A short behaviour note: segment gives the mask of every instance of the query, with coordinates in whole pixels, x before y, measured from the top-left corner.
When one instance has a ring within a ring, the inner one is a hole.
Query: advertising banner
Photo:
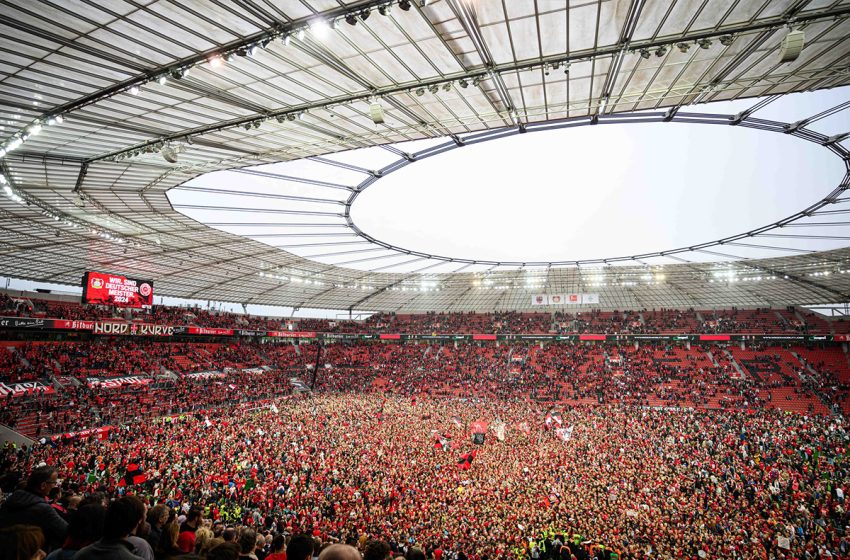
[[[118,388],[127,385],[144,385],[152,383],[154,379],[138,376],[128,376],[126,377],[106,378],[92,377],[88,377],[86,381],[89,388]]]
[[[223,378],[227,375],[224,372],[216,370],[209,370],[211,371],[206,371],[189,373],[183,374],[183,378],[200,379],[219,378]]]
[[[51,321],[38,318],[0,318],[0,328],[46,328]]]
[[[599,294],[567,293],[569,294],[536,294],[531,297],[531,306],[551,306],[574,305],[582,305],[599,304]]]
[[[186,331],[188,334],[197,335],[229,336],[231,336],[235,333],[233,329],[219,328],[213,328],[199,327],[189,326]]]
[[[172,336],[174,333],[174,326],[159,325],[140,323],[112,322],[95,322],[93,330],[94,334],[113,335],[148,336]]]
[[[85,330],[89,331],[94,330],[95,321],[81,320],[53,320],[51,325],[53,329],[72,330]]]
[[[316,332],[310,332],[288,331],[271,331],[267,333],[267,337],[294,338],[316,338]]]
[[[5,398],[10,394],[14,397],[19,397],[34,393],[43,394],[52,394],[56,391],[51,387],[45,385],[39,381],[32,381],[30,382],[4,383],[0,383],[0,397]]]

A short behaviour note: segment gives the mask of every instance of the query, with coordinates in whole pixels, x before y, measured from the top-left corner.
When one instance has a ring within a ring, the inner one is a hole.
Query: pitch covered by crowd
[[[252,527],[267,535],[307,533],[325,542],[357,542],[368,537],[386,540],[396,551],[415,546],[428,552],[477,558],[557,558],[553,542],[579,540],[598,552],[601,545],[623,558],[850,558],[845,495],[848,490],[847,425],[838,417],[811,417],[772,410],[710,411],[618,405],[566,407],[554,413],[526,400],[466,400],[351,393],[291,397],[259,409],[242,408],[132,424],[112,432],[106,439],[74,439],[39,445],[30,450],[4,448],[1,459],[6,479],[25,476],[41,463],[57,466],[62,490],[54,495],[60,508],[78,501],[75,496],[103,492],[112,499],[129,493],[176,510],[201,509],[207,519]],[[470,431],[475,424],[488,428],[485,443],[474,445]],[[60,547],[62,535],[48,535],[48,543]]]

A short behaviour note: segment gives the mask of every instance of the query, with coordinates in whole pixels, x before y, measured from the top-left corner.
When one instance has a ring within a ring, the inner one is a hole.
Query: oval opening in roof
[[[372,238],[401,248],[449,258],[517,262],[544,262],[610,258],[686,247],[744,232],[780,220],[818,201],[840,181],[844,171],[840,160],[822,147],[793,137],[749,129],[688,124],[653,123],[594,126],[520,134],[460,148],[419,161],[378,180],[355,198],[350,214],[356,226]],[[777,256],[776,252],[765,251],[761,256]],[[708,253],[703,260],[717,260]]]

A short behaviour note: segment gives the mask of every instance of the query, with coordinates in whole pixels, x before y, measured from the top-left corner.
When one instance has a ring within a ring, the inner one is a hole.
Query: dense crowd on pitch
[[[795,334],[810,333],[850,332],[850,321],[834,321],[830,323],[811,312],[766,309],[762,310],[714,310],[708,311],[661,309],[634,311],[561,311],[470,313],[432,313],[410,314],[376,313],[361,321],[300,318],[285,319],[254,316],[197,307],[174,307],[158,305],[150,309],[127,309],[24,297],[14,298],[0,293],[0,315],[85,320],[128,320],[177,326],[195,326],[213,328],[269,330],[293,330],[341,333],[486,333],[509,334],[553,333],[642,334],[673,333],[742,333],[751,332]]]
[[[849,520],[844,497],[848,490],[847,425],[839,418],[792,415],[761,409],[747,412],[664,410],[622,405],[565,407],[546,424],[547,408],[524,400],[464,400],[353,394],[320,394],[277,400],[275,406],[256,410],[234,409],[162,421],[141,421],[111,434],[108,439],[68,440],[26,451],[3,450],[4,493],[40,463],[57,466],[62,483],[52,494],[58,515],[67,515],[85,496],[99,492],[108,499],[131,493],[180,514],[196,508],[210,524],[250,527],[271,541],[278,534],[308,534],[323,542],[361,543],[368,538],[385,540],[398,554],[415,545],[433,558],[569,558],[572,553],[602,555],[600,545],[624,558],[850,558]],[[146,535],[157,558],[174,557],[186,542],[178,526],[137,530],[142,539]],[[470,440],[470,424],[482,420],[490,424],[484,444],[476,447]],[[585,543],[555,554],[555,538]],[[53,530],[47,534],[47,546],[61,546],[65,537]],[[459,468],[458,458],[478,450],[468,469]],[[505,441],[497,440],[493,428],[499,422],[505,422]],[[557,426],[573,427],[566,441],[554,433]]]
[[[740,410],[761,407],[793,408],[793,401],[771,399],[774,391],[808,403],[802,412],[828,413],[827,405],[845,403],[849,388],[839,380],[848,372],[833,371],[827,363],[811,363],[807,371],[799,361],[793,370],[788,363],[781,375],[735,377],[735,368],[729,360],[711,363],[708,352],[721,359],[724,354],[719,348],[654,345],[580,344],[491,344],[429,345],[368,342],[327,344],[319,350],[315,343],[299,345],[250,343],[204,344],[174,343],[120,337],[83,342],[29,344],[19,347],[20,360],[3,368],[12,380],[36,378],[56,391],[50,394],[7,395],[0,416],[0,422],[16,427],[32,438],[127,422],[135,418],[206,409],[230,402],[284,396],[290,389],[290,377],[301,377],[310,382],[318,358],[317,389],[325,391],[378,391],[409,396],[425,390],[433,396],[474,396],[506,400],[522,398],[540,402],[577,404],[599,402]],[[111,378],[135,375],[150,383],[115,387],[89,386],[88,377]],[[755,350],[761,364],[775,365],[790,354],[782,348],[763,347]],[[216,370],[215,377],[192,378],[191,373]],[[256,372],[261,365],[269,371]]]

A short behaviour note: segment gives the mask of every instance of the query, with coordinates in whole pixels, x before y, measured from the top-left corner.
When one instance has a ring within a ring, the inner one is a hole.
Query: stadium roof
[[[846,102],[790,124],[759,118],[759,111],[785,94],[850,85],[850,3],[810,1],[604,1],[580,3],[487,0],[226,2],[20,1],[0,5],[0,107],[3,174],[10,188],[0,202],[0,269],[8,276],[75,285],[85,270],[95,269],[154,279],[158,294],[201,299],[316,308],[394,310],[478,310],[527,308],[534,293],[600,293],[600,307],[712,307],[849,301],[850,250],[796,251],[788,236],[814,237],[805,220],[827,220],[830,241],[850,240],[841,223],[847,178],[788,222],[695,248],[724,262],[698,263],[667,246],[650,255],[624,255],[624,261],[586,259],[582,262],[426,262],[394,272],[316,260],[303,251],[275,247],[200,224],[174,208],[165,192],[209,171],[254,167],[307,158],[318,167],[331,166],[376,179],[336,153],[379,149],[393,156],[387,165],[405,165],[414,153],[543,128],[636,120],[720,123],[795,135],[847,160],[846,137],[817,133],[814,123],[848,107]],[[779,45],[791,27],[805,32],[805,46],[795,62],[779,63]],[[754,102],[731,117],[699,114],[698,104],[752,98]],[[774,259],[747,259],[747,245],[774,245],[793,255]],[[309,219],[303,208],[280,217],[298,225]],[[389,262],[431,258],[403,251]],[[376,127],[371,110],[378,104],[386,123]],[[315,185],[315,177],[298,176],[288,181]],[[408,151],[390,145],[415,146]]]

